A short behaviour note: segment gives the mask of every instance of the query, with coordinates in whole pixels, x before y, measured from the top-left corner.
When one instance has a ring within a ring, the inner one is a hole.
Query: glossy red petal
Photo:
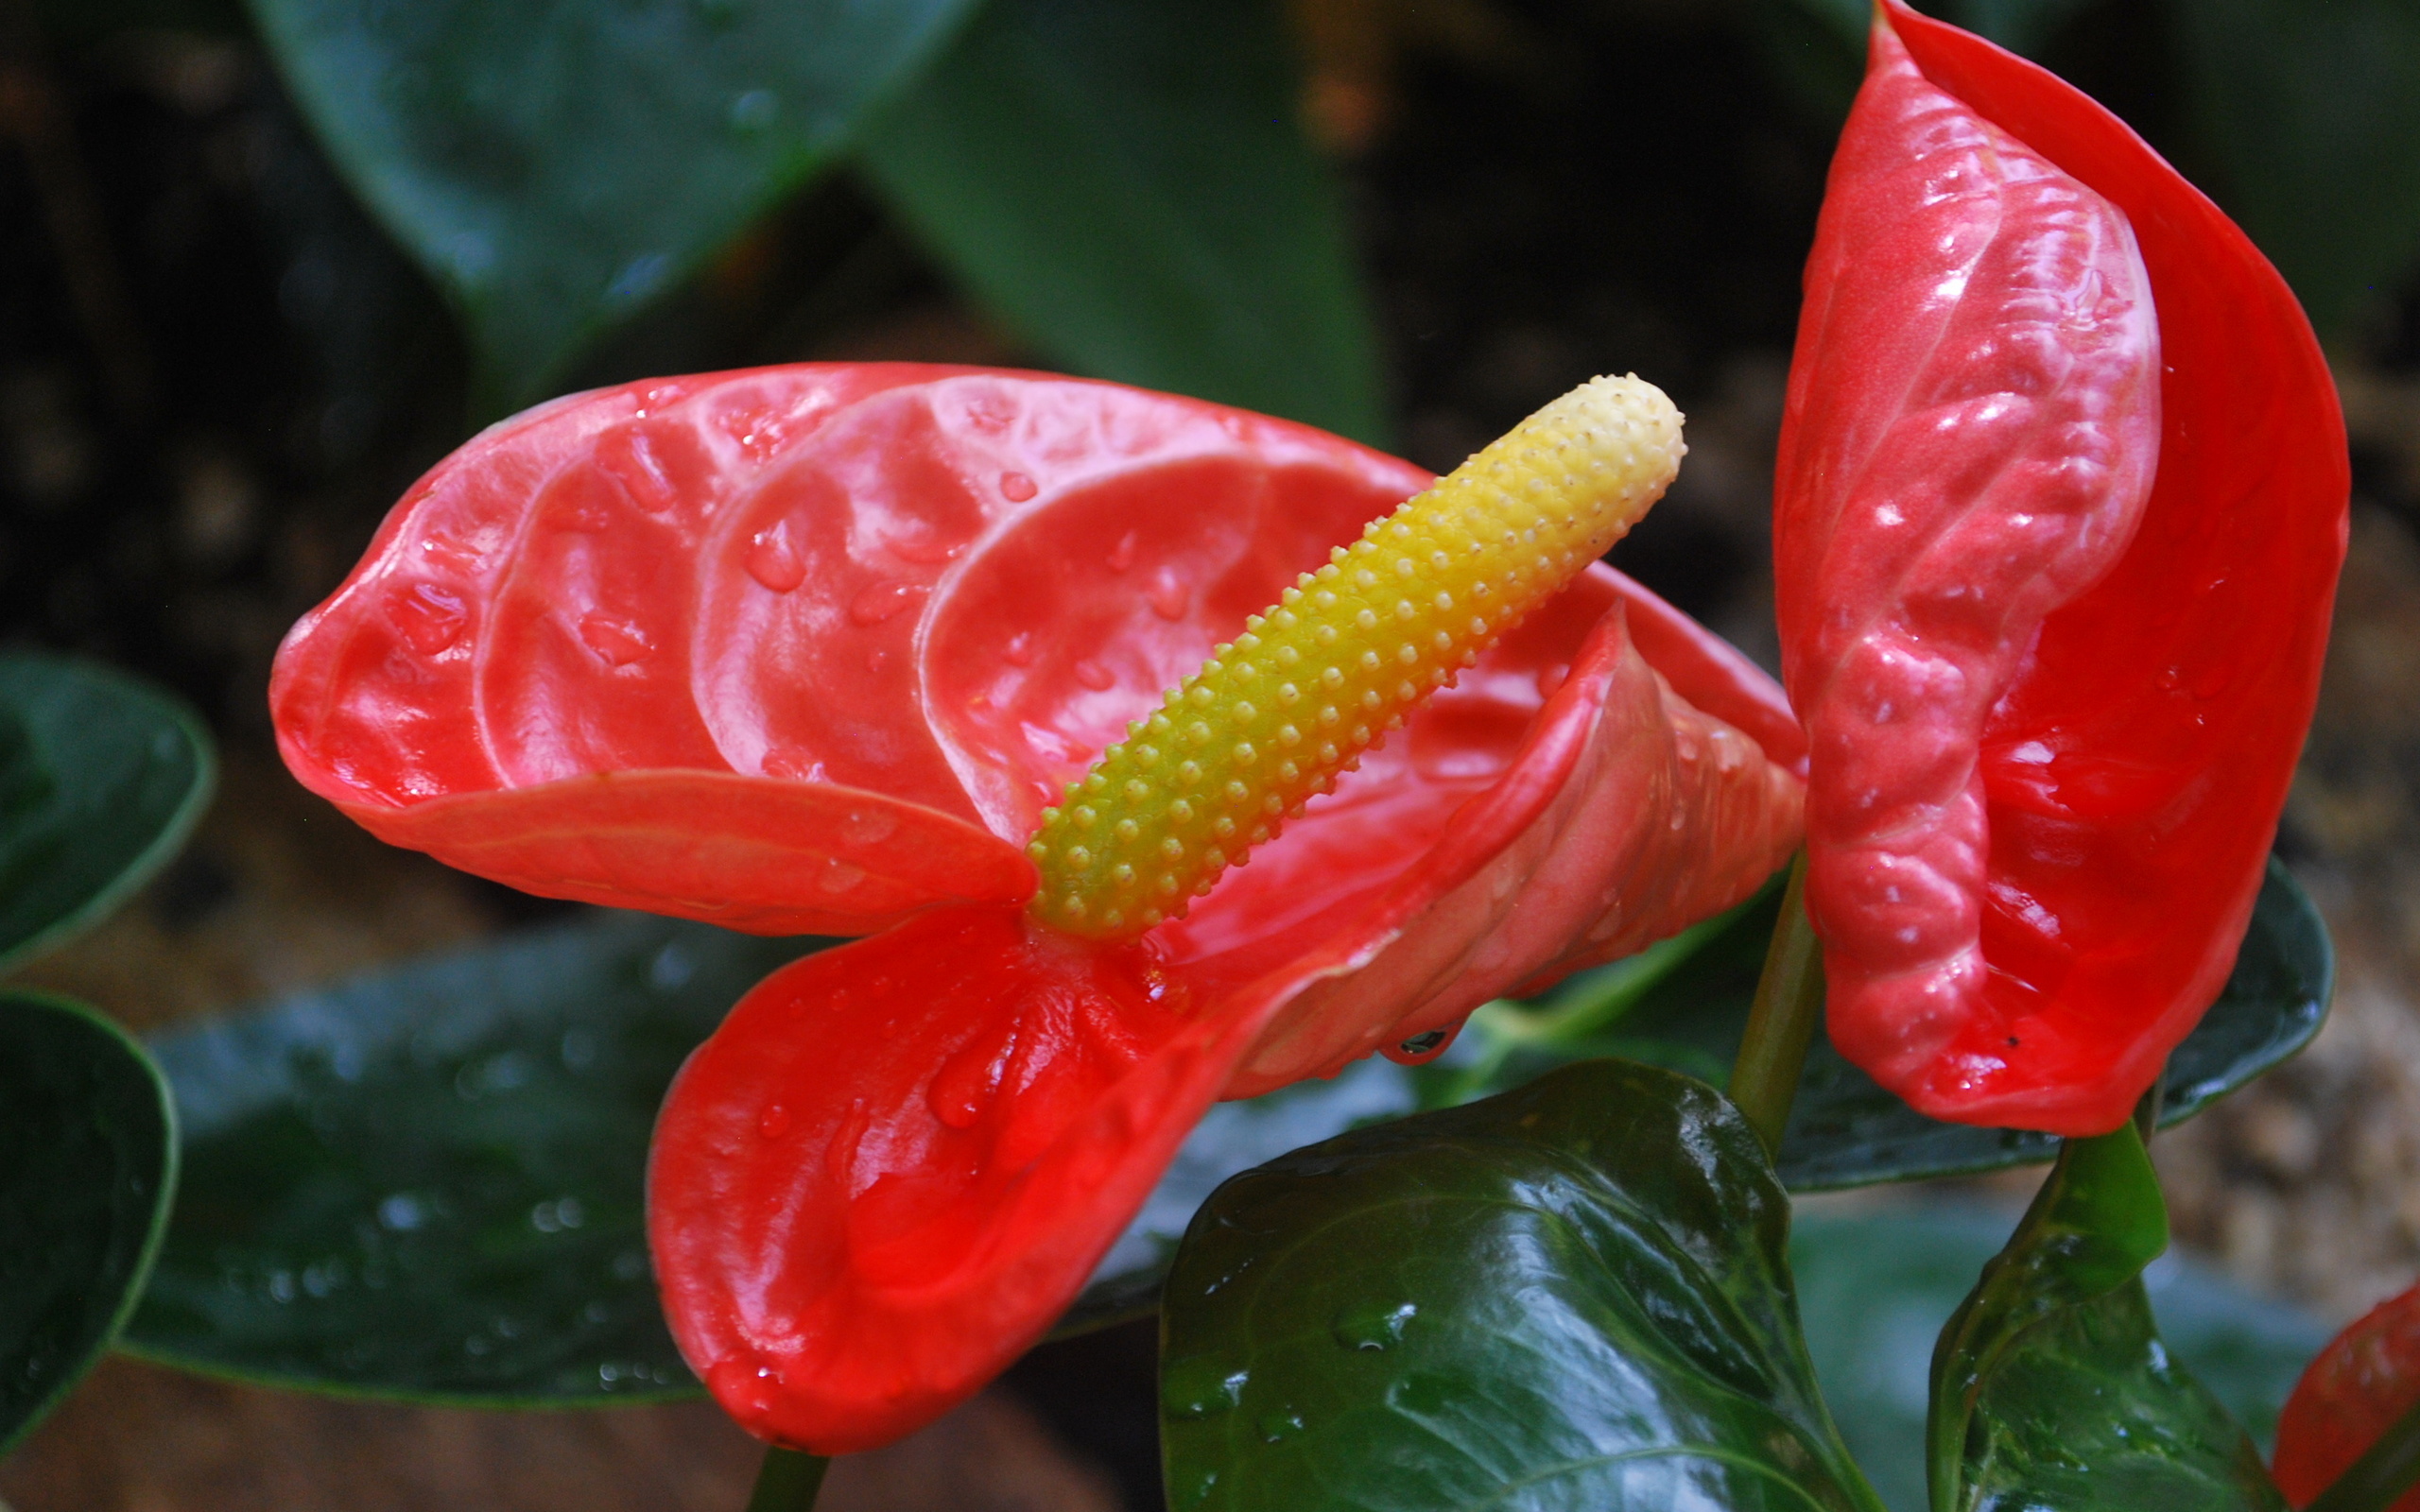
[[[1834,173],[1809,283],[1776,490],[1777,584],[1789,683],[1811,726],[1810,902],[1825,937],[1834,1042],[1886,1084],[1935,1117],[2088,1135],[2115,1127],[2221,986],[2243,928],[2312,702],[2343,533],[2347,484],[2341,419],[2316,344],[2285,285],[2235,228],[2116,119],[2047,72],[1893,3]],[[1990,262],[1997,214],[1965,215],[1955,194],[2029,150],[2124,213],[2149,275],[2162,344],[2157,475],[2136,520],[2127,505],[2126,376],[2085,371],[2071,338],[2121,276],[2071,254],[2066,283],[2008,295],[2052,262]],[[2027,446],[1993,452],[1990,421],[2045,403],[2066,411]],[[1961,335],[1954,310],[1996,301],[2004,319]],[[1920,539],[1895,545],[1887,507]]]
[[[1248,1000],[1199,1001],[1147,945],[1106,946],[1058,936],[1010,911],[947,910],[793,965],[753,990],[679,1074],[657,1125],[648,1176],[648,1227],[668,1318],[685,1356],[743,1427],[774,1441],[829,1454],[873,1446],[906,1435],[973,1393],[1046,1331],[1126,1225],[1251,1040],[1255,1013]]]
[[[2273,1468],[2275,1480],[2292,1506],[2306,1506],[2354,1464],[2420,1397],[2420,1286],[2381,1303],[2333,1338],[2305,1370],[2279,1416]],[[2387,1512],[2420,1512],[2420,1487],[2393,1502]]]
[[[709,771],[646,770],[606,773],[486,794],[437,799],[400,809],[351,804],[345,812],[384,841],[425,851],[447,864],[538,895],[680,915],[751,933],[851,935],[880,929],[939,902],[1021,904],[1034,891],[1034,868],[1015,847],[963,820],[873,791]]]
[[[873,930],[913,907],[1003,895],[1003,863],[959,833],[975,824],[1021,844],[1046,785],[1080,772],[1126,712],[1145,707],[1298,570],[1427,481],[1419,470],[1307,428],[1173,396],[1036,375],[878,364],[786,368],[628,386],[546,405],[475,438],[406,496],[352,577],[287,637],[270,690],[282,747],[297,776],[382,834],[531,890],[773,929]],[[830,890],[821,858],[852,854],[847,836],[816,828],[859,811],[864,792],[922,807],[931,822],[899,818],[920,847],[862,893]],[[834,791],[773,803],[762,836],[726,805],[683,841],[676,775],[711,773]],[[564,816],[603,802],[614,810],[606,827],[565,831]],[[600,774],[650,778],[606,799],[585,785]],[[942,860],[970,855],[962,880]]]

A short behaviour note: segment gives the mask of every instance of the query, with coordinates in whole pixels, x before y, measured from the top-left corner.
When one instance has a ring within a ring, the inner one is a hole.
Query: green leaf
[[[2158,1336],[2140,1273],[2169,1243],[2165,1206],[2140,1135],[2131,1124],[2109,1135],[2067,1142],[2032,1207],[1940,1336],[1933,1359],[1927,1465],[1933,1512],[1976,1512],[2053,1507],[2068,1512],[2221,1512],[2230,1508],[2282,1512],[2285,1506],[2248,1435],[2210,1393],[2171,1359]]]
[[[174,855],[207,804],[216,768],[210,742],[195,716],[171,696],[94,662],[33,653],[0,653],[0,971],[97,921]]]
[[[588,340],[672,284],[779,198],[831,163],[863,115],[944,41],[971,0],[670,0],[648,6],[600,0],[498,4],[488,0],[251,0],[262,31],[292,91],[337,165],[376,214],[464,312],[478,359],[484,404],[500,411],[540,399]]]
[[[116,1026],[82,1004],[37,993],[0,992],[0,1454],[20,1441],[86,1371],[117,1334],[142,1288],[164,1233],[177,1173],[175,1125],[167,1089],[147,1056]]]
[[[163,1038],[156,1046],[183,1115],[185,1178],[160,1265],[127,1338],[133,1351],[185,1367],[311,1389],[455,1402],[557,1404],[686,1395],[697,1389],[663,1325],[643,1239],[642,1183],[648,1132],[673,1071],[740,994],[804,947],[646,916],[598,912],[575,923],[393,971]]]
[[[1433,1065],[1409,1069],[1377,1057],[1354,1064],[1334,1079],[1304,1082],[1249,1101],[1214,1106],[1061,1327],[1064,1334],[1150,1313],[1176,1245],[1196,1210],[1225,1178],[1346,1129],[1482,1098],[1582,1058],[1615,1054],[1665,1066],[1720,1086],[1736,1053],[1778,904],[1778,890],[1630,959],[1572,979],[1532,1006],[1495,1005],[1477,1013],[1451,1053]],[[2333,954],[2316,908],[2281,866],[2272,862],[2234,971],[2218,1004],[2172,1057],[2164,1080],[2163,1124],[2181,1122],[2296,1053],[2319,1031],[2332,988]],[[1818,1031],[1779,1163],[1786,1185],[1800,1192],[1983,1171],[2053,1159],[2058,1143],[2051,1136],[1939,1123],[1917,1113],[1840,1057]]]
[[[2165,9],[2183,47],[2199,122],[2221,170],[2221,199],[2288,279],[2322,334],[2340,336],[2364,312],[2392,301],[2420,265],[2420,9],[2407,0],[2178,0]]]
[[[1482,1103],[1355,1132],[1229,1181],[1194,1220],[1170,1278],[1164,1313],[1163,1421],[1170,1505],[1176,1509],[1670,1507],[1877,1508],[1823,1406],[1800,1335],[1784,1255],[1789,1203],[1749,1125],[1711,1088],[1644,1064],[1596,1060]]]
[[[1046,352],[1083,372],[1286,416],[1378,444],[1386,439],[1385,405],[1371,318],[1355,270],[1335,186],[1296,127],[1295,81],[1275,5],[1260,0],[993,0],[923,79],[875,120],[859,156],[880,190],[967,286]]]
[[[1798,1214],[1789,1247],[1805,1333],[1824,1394],[1853,1454],[1893,1512],[1923,1512],[1927,1506],[1923,1440],[1929,1398],[1928,1363],[1933,1342],[2009,1234],[2008,1218],[1983,1211],[1945,1211],[1931,1206],[1862,1215]],[[2168,1349],[2264,1446],[2273,1438],[2275,1417],[2304,1366],[2328,1337],[2328,1329],[2293,1309],[2250,1295],[2169,1255],[2151,1263],[2142,1278]]]

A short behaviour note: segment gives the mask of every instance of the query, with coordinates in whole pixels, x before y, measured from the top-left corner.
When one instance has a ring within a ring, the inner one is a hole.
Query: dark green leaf
[[[207,803],[215,768],[209,740],[193,715],[167,695],[95,663],[16,651],[0,655],[0,970],[47,947],[105,915],[175,853]]]
[[[1381,444],[1387,429],[1372,325],[1355,272],[1334,185],[1299,132],[1287,40],[1269,0],[993,0],[923,79],[874,121],[860,155],[880,189],[972,290],[1046,352],[1086,373],[1275,413]]]
[[[2072,1512],[2283,1512],[2284,1504],[2249,1437],[2214,1397],[2171,1358],[2159,1339],[2140,1273],[2168,1245],[2168,1225],[2155,1174],[2136,1130],[2130,1125],[2108,1136],[2068,1142],[2017,1230],[1944,1330],[1934,1352],[1927,1454],[1932,1512],[2009,1512],[2037,1508]]]
[[[184,1366],[307,1388],[427,1400],[539,1404],[685,1394],[696,1389],[662,1322],[644,1244],[641,1177],[655,1110],[677,1065],[745,989],[804,948],[650,917],[599,912],[576,923],[429,961],[164,1038],[155,1048],[174,1086],[184,1125],[185,1179],[161,1264],[127,1339],[135,1351]]]
[[[2221,199],[2283,272],[2322,333],[2341,335],[2363,311],[2389,303],[2420,264],[2420,7],[2404,0],[2179,0],[2166,9],[2188,64],[2200,123],[2221,170]]]
[[[1923,1453],[1932,1342],[2006,1239],[2011,1226],[2004,1215],[1927,1208],[1853,1215],[1798,1215],[1789,1247],[1806,1337],[1824,1393],[1853,1454],[1893,1512],[1923,1512],[1927,1505]],[[2152,1263],[2142,1277],[2167,1347],[2264,1446],[2273,1438],[2276,1415],[2303,1367],[2329,1335],[2325,1327],[2291,1309],[2245,1293],[2170,1256]]]
[[[251,0],[265,38],[322,143],[364,199],[456,300],[469,322],[490,407],[511,407],[539,398],[588,339],[669,286],[775,199],[829,163],[866,111],[932,52],[969,8],[969,0],[671,0],[644,7],[604,0],[494,4],[488,0]]]
[[[1784,1255],[1789,1203],[1751,1128],[1720,1095],[1689,1079],[1636,1063],[1595,1060],[1485,1102],[1355,1132],[1233,1179],[1195,1218],[1169,1280],[1164,1314],[1163,1421],[1171,1506],[1246,1509],[1649,1507],[1850,1508],[1877,1507],[1823,1407],[1799,1332]]]
[[[1736,1051],[1778,904],[1778,892],[1624,962],[1572,979],[1530,1009],[1496,1005],[1478,1013],[1444,1060],[1412,1069],[1376,1058],[1354,1064],[1333,1080],[1311,1081],[1211,1110],[1061,1328],[1072,1332],[1150,1312],[1176,1244],[1195,1210],[1223,1179],[1300,1146],[1360,1125],[1487,1096],[1588,1056],[1618,1055],[1665,1066],[1720,1085]],[[2272,864],[2234,972],[2219,1003],[2172,1057],[2165,1077],[2164,1124],[2180,1123],[2300,1050],[2319,1029],[2332,988],[2333,955],[2315,907],[2281,866]],[[2052,1159],[2058,1143],[2049,1136],[1945,1124],[1924,1118],[1841,1058],[1818,1033],[1779,1164],[1788,1186],[1804,1191],[1981,1171]]]
[[[34,992],[0,992],[0,1453],[21,1439],[106,1349],[131,1310],[160,1245],[176,1179],[176,1135],[167,1088],[145,1053],[112,1023],[80,1004]]]

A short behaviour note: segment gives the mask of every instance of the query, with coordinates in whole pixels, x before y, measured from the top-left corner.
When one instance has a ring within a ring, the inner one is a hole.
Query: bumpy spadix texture
[[[1055,928],[1098,938],[1129,938],[1185,911],[1190,898],[1208,894],[1221,871],[1268,840],[1410,713],[1616,541],[1670,485],[1685,451],[1679,412],[1659,389],[1634,377],[1595,379],[1550,404],[1434,486],[1370,524],[1359,539],[1298,581],[1141,721],[1044,818],[1028,852],[1042,875],[1032,910]]]

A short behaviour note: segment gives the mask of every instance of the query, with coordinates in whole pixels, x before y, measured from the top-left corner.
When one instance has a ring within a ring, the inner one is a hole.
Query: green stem
[[[1804,891],[1807,861],[1803,850],[1794,862],[1742,1040],[1730,1078],[1728,1094],[1754,1128],[1770,1155],[1777,1157],[1808,1048],[1824,1002],[1820,944],[1805,909]]]
[[[825,1457],[777,1447],[769,1447],[747,1508],[747,1512],[811,1512],[829,1463]]]
[[[2420,1481],[2420,1403],[2416,1403],[2388,1428],[2381,1437],[2306,1508],[2304,1512],[2384,1512],[2410,1487]]]

